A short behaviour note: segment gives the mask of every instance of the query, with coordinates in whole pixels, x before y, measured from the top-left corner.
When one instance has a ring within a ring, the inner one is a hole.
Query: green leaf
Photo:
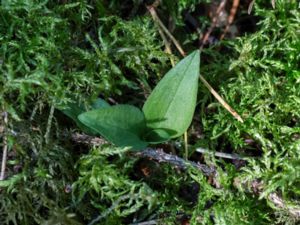
[[[60,107],[60,110],[66,115],[73,120],[80,129],[84,132],[91,135],[95,135],[96,133],[91,129],[87,127],[76,118],[82,113],[87,111],[86,110],[84,106],[80,104],[76,103],[68,103],[67,106],[63,107]]]
[[[154,130],[158,129],[167,131],[172,139],[181,135],[186,131],[190,124],[195,110],[198,86],[198,81],[200,65],[200,54],[198,49],[192,53],[181,61],[165,75],[155,88],[143,106],[143,110],[146,119],[147,127],[151,128]]]
[[[143,141],[141,137],[146,129],[146,125],[144,116],[141,110],[133,106],[129,105],[117,105],[115,106],[98,109],[86,112],[78,116],[78,118],[82,123],[100,134],[109,141],[118,146],[123,147],[128,146],[135,150],[139,150],[145,148],[148,144],[147,142]]]
[[[79,102],[72,103],[68,103],[66,106],[62,107],[58,107],[62,112],[73,120],[74,120],[77,126],[84,132],[88,134],[94,135],[97,133],[94,131],[86,126],[78,120],[78,116],[88,110],[93,109],[97,109],[106,107],[110,107],[110,105],[104,100],[100,98],[98,98],[95,100],[87,107],[88,109],[82,104],[77,103]]]
[[[97,98],[93,103],[92,101],[91,108],[93,109],[97,109],[101,108],[110,107],[109,103],[108,103],[104,100],[101,98]]]

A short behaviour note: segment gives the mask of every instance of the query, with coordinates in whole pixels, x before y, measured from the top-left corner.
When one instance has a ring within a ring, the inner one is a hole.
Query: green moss
[[[299,163],[299,102],[300,91],[299,80],[299,52],[300,48],[299,33],[300,16],[296,1],[288,2],[279,0],[275,10],[256,9],[257,15],[265,18],[259,23],[260,29],[257,33],[238,39],[231,50],[234,55],[238,54],[235,60],[231,60],[214,68],[210,65],[204,66],[202,73],[208,72],[212,67],[214,75],[211,82],[216,82],[219,87],[219,91],[233,108],[244,118],[245,122],[241,124],[237,121],[221,107],[206,100],[201,102],[203,109],[213,107],[216,112],[207,114],[203,110],[200,116],[204,124],[205,139],[211,139],[210,147],[214,148],[218,145],[218,151],[232,151],[253,158],[241,174],[243,180],[261,179],[266,186],[260,197],[265,200],[270,192],[278,191],[288,203],[293,201],[296,205],[299,201],[298,183],[299,177],[298,167]],[[220,54],[216,61],[224,60]],[[212,52],[209,50],[205,53],[211,56]],[[225,64],[227,68],[224,74],[223,70]],[[223,75],[221,77],[215,74]]]
[[[278,0],[274,10],[264,1],[257,0],[253,12],[261,19],[256,32],[234,40],[222,42],[202,52],[201,73],[245,120],[242,125],[217,103],[206,88],[200,86],[196,116],[202,123],[195,122],[193,127],[202,129],[202,136],[193,147],[201,146],[217,151],[234,152],[251,158],[242,169],[238,170],[229,162],[206,156],[204,162],[217,168],[219,174],[216,180],[222,188],[215,188],[210,177],[206,178],[195,170],[182,171],[169,165],[132,157],[127,150],[107,145],[94,149],[71,140],[70,134],[78,130],[75,124],[59,111],[53,108],[72,101],[85,104],[100,95],[107,100],[110,96],[120,103],[141,104],[149,91],[171,66],[156,28],[148,15],[138,16],[134,13],[142,4],[135,0],[135,9],[123,15],[126,2],[110,1],[95,1],[81,0],[71,3],[64,1],[45,1],[3,0],[0,5],[0,109],[8,112],[8,138],[9,152],[6,175],[8,179],[0,182],[0,224],[87,224],[98,218],[97,224],[127,224],[155,219],[164,224],[175,224],[182,213],[191,219],[191,224],[296,224],[295,219],[284,209],[278,209],[267,199],[270,193],[276,191],[290,206],[299,205],[299,156],[300,87],[299,60],[300,44],[299,39],[300,19],[298,2]],[[174,16],[179,30],[184,29],[181,15],[186,7],[193,9],[200,1],[178,1],[176,9],[164,0],[158,11],[162,14]],[[235,184],[235,177],[245,181],[261,180],[264,188],[261,194],[255,195],[242,186],[238,190]],[[192,48],[189,34],[174,32],[181,41],[185,41],[187,47]],[[142,171],[138,164],[150,169],[150,175],[138,174]],[[0,120],[0,129],[5,124]],[[4,133],[0,133],[2,144]]]

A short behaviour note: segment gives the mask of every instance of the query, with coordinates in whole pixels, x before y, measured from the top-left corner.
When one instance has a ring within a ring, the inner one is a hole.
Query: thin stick
[[[153,6],[149,6],[147,7],[154,20],[155,20],[167,35],[172,41],[182,56],[186,56],[186,54],[179,43],[169,31],[162,22],[158,16],[156,12],[154,7]]]
[[[202,82],[214,96],[226,110],[227,110],[239,121],[243,123],[243,120],[239,114],[228,105],[225,101],[211,86],[205,79],[205,78],[200,75],[200,79]],[[148,9],[152,16],[155,22],[157,22],[160,27],[161,25],[161,27],[166,34],[172,41],[177,48],[180,53],[184,58],[186,54],[183,49],[180,45],[179,43],[174,37],[167,29],[159,18],[156,12],[154,7],[148,7]]]
[[[7,112],[3,112],[4,127],[3,136],[3,152],[1,168],[0,180],[4,180],[5,178],[6,165],[7,159],[8,146],[7,141],[7,134],[6,129],[7,131],[8,118],[8,114]]]
[[[197,163],[183,159],[175,155],[173,155],[166,153],[161,149],[157,149],[147,148],[145,150],[138,152],[134,152],[133,155],[136,156],[149,158],[157,161],[161,163],[162,162],[168,163],[181,169],[186,169],[190,166],[195,168],[199,170],[206,176],[215,175],[216,171],[214,167],[210,167],[206,165]]]
[[[200,75],[200,79],[202,82],[209,90],[219,102],[228,112],[232,114],[232,116],[236,118],[236,119],[242,123],[244,122],[240,115],[227,103],[225,101],[211,86],[204,78],[204,77]]]
[[[46,144],[48,144],[49,140],[49,137],[51,129],[53,117],[55,108],[53,104],[50,109],[49,117],[48,118],[46,132],[44,136]]]
[[[231,24],[233,23],[238,7],[240,2],[240,0],[234,0],[232,6],[231,11],[230,9],[230,13],[227,24],[224,30],[222,36],[221,34],[220,40],[222,40],[225,36],[229,29]]]
[[[157,25],[158,29],[160,35],[163,40],[165,47],[167,53],[171,55],[172,55],[172,52],[169,41],[167,39],[161,27],[160,27],[158,23],[154,23]],[[175,65],[175,63],[172,57],[170,57],[170,61],[173,68]],[[157,21],[155,16],[156,15],[152,14],[151,15],[154,21]]]
[[[214,155],[218,157],[230,159],[236,160],[235,159],[241,160],[245,160],[246,159],[236,154],[231,154],[220,152],[214,152],[207,149],[202,148],[198,148],[197,147],[196,152],[206,154]]]
[[[99,137],[95,137],[84,134],[76,133],[72,133],[71,136],[72,140],[76,142],[76,143],[80,143],[88,145],[96,146],[100,146],[104,144],[108,144],[108,142],[104,139]]]
[[[195,167],[196,168],[203,172],[207,176],[211,175],[215,173],[215,168],[207,166],[207,165],[200,164],[183,159],[175,155],[168,154],[163,151],[159,148],[158,150],[150,148],[147,148],[142,151],[138,152],[133,152],[130,154],[134,156],[150,158],[159,162],[163,162],[172,164],[173,166],[177,166],[178,168],[185,169],[189,166]],[[82,143],[88,145],[96,146],[100,146],[107,142],[101,138],[97,137],[95,137],[84,134],[74,133],[76,134],[71,135],[72,140],[78,143]]]
[[[200,47],[200,50],[203,49],[204,46],[209,38],[209,37],[211,33],[215,27],[217,23],[218,19],[218,18],[220,14],[224,8],[226,3],[226,0],[222,0],[220,4],[217,9],[216,13],[212,21],[212,23],[208,30],[205,34],[202,40],[202,43]]]
[[[185,154],[185,158],[187,161],[188,157],[188,138],[187,131],[185,131],[184,134],[184,142]]]

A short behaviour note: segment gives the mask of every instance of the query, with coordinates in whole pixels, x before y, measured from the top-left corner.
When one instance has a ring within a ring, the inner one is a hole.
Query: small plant
[[[136,151],[145,148],[148,144],[152,144],[164,142],[172,138],[178,137],[184,133],[191,123],[195,108],[197,95],[200,58],[200,54],[198,50],[192,53],[180,62],[166,74],[164,78],[157,85],[145,103],[142,110],[134,106],[130,105],[122,104],[114,106],[101,105],[97,108],[83,113],[78,116],[79,121],[93,132],[99,133],[108,140],[118,146],[122,147],[129,146]]]

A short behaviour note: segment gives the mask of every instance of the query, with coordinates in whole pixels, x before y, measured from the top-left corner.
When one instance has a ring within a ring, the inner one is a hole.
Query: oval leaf
[[[122,147],[131,147],[135,150],[142,149],[146,147],[148,143],[142,140],[141,137],[146,128],[145,119],[143,113],[137,108],[133,106],[129,105],[115,105],[117,106],[108,107],[89,111],[79,115],[78,119],[84,124],[95,131],[102,135],[106,139],[116,145]]]
[[[104,100],[102,98],[98,98],[92,102],[91,107],[93,109],[97,109],[101,108],[110,107],[109,103],[108,103]]]
[[[195,110],[198,86],[198,82],[200,62],[200,54],[198,49],[192,53],[181,61],[165,75],[155,88],[145,103],[143,109],[146,119],[147,127],[154,129],[170,130],[170,138],[178,137],[186,131],[190,124]]]
[[[58,107],[62,112],[73,120],[81,130],[88,134],[93,135],[97,134],[96,133],[96,132],[91,129],[83,124],[83,123],[79,121],[78,116],[83,113],[87,111],[86,107],[82,104],[81,104],[76,101],[73,103],[68,103],[67,105]],[[87,106],[88,109],[97,109],[106,107],[110,107],[110,105],[104,100],[100,98],[98,98],[92,102],[92,104]]]

